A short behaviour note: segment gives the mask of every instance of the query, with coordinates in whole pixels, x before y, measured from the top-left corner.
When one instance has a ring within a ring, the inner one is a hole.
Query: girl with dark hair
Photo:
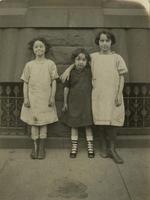
[[[116,151],[116,127],[120,127],[123,126],[125,113],[124,110],[124,106],[123,97],[122,93],[124,85],[124,74],[128,71],[125,63],[122,57],[111,50],[112,45],[115,44],[115,36],[111,33],[107,31],[103,31],[98,33],[96,37],[95,42],[99,47],[99,51],[91,54],[91,61],[92,83],[92,105],[93,121],[95,125],[99,128],[99,132],[101,137],[101,151],[100,155],[104,158],[108,157],[112,158],[115,162],[119,164],[123,163],[123,161]],[[61,77],[63,81],[64,80],[69,77],[70,71],[73,67],[72,64]],[[102,132],[100,128],[104,128]]]
[[[36,58],[26,63],[21,79],[24,81],[23,88],[24,97],[24,101],[21,112],[21,120],[30,125],[31,125],[31,137],[33,141],[33,149],[31,155],[31,159],[45,159],[45,141],[47,137],[47,124],[53,123],[59,120],[58,119],[55,104],[56,80],[58,78],[57,69],[55,64],[51,59],[46,59],[45,55],[48,51],[50,46],[44,38],[37,38],[29,42],[29,47],[33,52],[35,57]]]
[[[93,142],[93,136],[91,128],[91,126],[93,123],[92,117],[91,98],[92,85],[91,82],[91,71],[90,66],[89,68],[91,58],[85,49],[80,48],[76,50],[75,50],[72,55],[72,60],[74,67],[71,72],[69,80],[65,82],[64,93],[64,104],[62,110],[63,112],[61,117],[61,121],[71,128],[71,139],[72,145],[70,155],[71,158],[75,158],[77,154],[78,148],[78,129],[79,127],[83,127],[85,128],[87,143],[88,153],[88,157],[93,159],[94,155]]]

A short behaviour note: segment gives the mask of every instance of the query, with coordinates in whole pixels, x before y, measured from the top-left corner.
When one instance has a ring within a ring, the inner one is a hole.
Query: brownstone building
[[[119,133],[136,134],[148,134],[150,125],[150,58],[149,54],[150,50],[150,20],[149,13],[150,5],[148,0],[138,1],[133,0],[129,1],[125,0],[21,0],[1,0],[0,3],[0,88],[0,135],[1,139],[25,136],[27,133],[25,125],[20,120],[20,110],[22,103],[22,84],[20,78],[25,63],[32,58],[27,46],[28,42],[35,37],[40,36],[45,37],[50,43],[52,47],[49,56],[57,64],[60,75],[70,62],[70,56],[73,50],[78,47],[86,47],[90,52],[94,52],[97,48],[94,42],[95,35],[100,30],[105,29],[109,29],[116,35],[117,42],[113,49],[125,59],[129,70],[124,91],[124,95],[126,110],[126,118],[124,128],[121,129]],[[67,137],[68,129],[59,122],[50,126],[51,131],[51,136]],[[56,101],[59,116],[60,114],[63,98],[62,84],[58,82]]]

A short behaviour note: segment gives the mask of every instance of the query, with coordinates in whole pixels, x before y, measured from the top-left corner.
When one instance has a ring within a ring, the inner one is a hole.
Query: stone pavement
[[[122,165],[116,165],[110,158],[102,159],[99,155],[98,148],[94,159],[89,159],[84,145],[81,145],[78,155],[76,159],[69,159],[69,147],[63,148],[51,148],[47,149],[47,156],[45,160],[31,160],[29,156],[30,153],[30,149],[0,149],[0,200],[150,200],[150,148],[122,148],[117,150],[124,159],[125,163]]]

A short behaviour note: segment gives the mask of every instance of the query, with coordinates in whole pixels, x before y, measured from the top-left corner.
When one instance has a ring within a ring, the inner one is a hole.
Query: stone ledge
[[[150,148],[150,135],[143,135],[137,136],[121,135],[117,139],[117,147],[120,148]],[[32,146],[32,142],[30,138],[26,136],[0,136],[0,148],[6,148],[10,149],[13,148],[31,148]],[[47,140],[47,148],[55,148],[59,149],[66,148],[70,148],[70,138],[60,137],[49,137]],[[84,138],[80,138],[79,141],[79,145],[82,147],[86,145],[85,143],[86,143]],[[96,150],[99,146],[99,139],[97,136],[94,141]]]
[[[150,127],[136,127],[138,128],[132,127],[126,127],[122,128],[118,128],[117,134],[121,136],[129,136],[133,137],[136,136],[140,137],[140,136],[142,137],[146,135],[150,137]]]
[[[137,8],[133,9],[124,9],[120,8],[112,9],[107,9],[99,7],[49,7],[30,7],[26,10],[21,8],[17,8],[15,13],[15,8],[11,9],[12,8],[1,8],[0,11],[1,12],[0,17],[0,28],[15,27],[47,27],[51,28],[53,27],[57,27],[70,28],[68,27],[76,28],[80,27],[84,28],[105,27],[119,27],[130,28],[134,27],[141,28],[146,28],[150,27],[149,22],[149,18],[146,10]]]

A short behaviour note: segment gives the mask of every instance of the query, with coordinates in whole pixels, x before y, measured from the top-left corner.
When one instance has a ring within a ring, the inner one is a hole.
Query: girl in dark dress
[[[64,93],[64,104],[63,104],[61,121],[71,128],[71,138],[72,146],[71,150],[70,155],[71,158],[75,158],[77,154],[78,146],[78,129],[79,127],[83,127],[85,128],[87,143],[88,153],[88,157],[93,159],[94,155],[93,142],[93,135],[91,127],[92,123],[93,125],[92,115],[91,100],[91,96],[92,86],[91,82],[92,75],[91,77],[90,61],[90,57],[86,50],[82,48],[80,48],[75,50],[75,51],[72,55],[72,60],[74,64],[74,67],[71,72],[69,80],[65,82]]]

